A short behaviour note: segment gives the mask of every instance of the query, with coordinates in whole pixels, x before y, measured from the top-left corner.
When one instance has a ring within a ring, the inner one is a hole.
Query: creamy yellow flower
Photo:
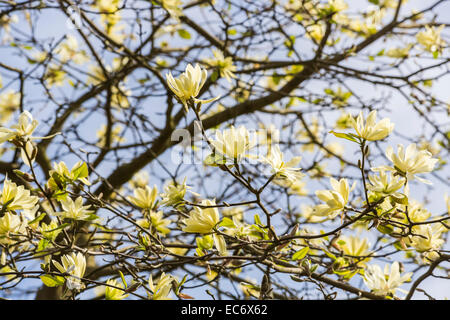
[[[411,144],[405,149],[403,145],[399,144],[396,155],[390,145],[386,150],[386,157],[393,163],[394,167],[386,166],[382,166],[372,169],[377,171],[384,170],[394,171],[405,177],[410,181],[416,178],[418,180],[424,183],[431,184],[431,182],[422,178],[415,176],[418,174],[431,172],[438,161],[438,159],[432,158],[432,154],[425,150],[418,151],[416,145],[417,144]]]
[[[34,209],[38,201],[38,196],[31,196],[31,192],[24,187],[23,185],[19,186],[9,180],[5,178],[2,192],[0,202],[1,200],[2,210],[10,210],[14,211],[19,210],[29,210]]]
[[[183,4],[181,0],[162,0],[161,2],[164,9],[166,9],[169,13],[171,17],[178,21],[180,16],[184,15],[183,14],[182,10],[182,6]]]
[[[120,288],[124,289],[124,285],[122,283],[118,283],[115,279],[110,279],[106,281],[105,292],[105,299],[108,300],[121,300],[129,296],[124,290],[118,289]],[[110,287],[113,286],[115,287]],[[116,287],[118,288],[113,288]]]
[[[86,268],[86,260],[83,254],[79,252],[76,254],[73,252],[70,254],[62,256],[61,260],[62,264],[55,260],[52,260],[52,262],[57,269],[62,273],[69,274],[66,278],[66,284],[68,289],[73,290],[79,290],[83,288],[83,284],[81,279],[84,275]]]
[[[136,188],[134,191],[134,196],[130,196],[129,195],[128,200],[138,207],[149,210],[152,209],[155,203],[158,191],[156,185],[153,188],[153,189],[148,186],[145,186],[145,188]]]
[[[67,73],[58,66],[56,65],[52,65],[54,66],[49,66],[46,73],[45,72],[44,78],[47,83],[48,88],[55,86],[59,87],[64,85],[66,78]]]
[[[366,140],[372,141],[384,139],[386,137],[391,133],[394,127],[394,123],[393,125],[387,117],[376,123],[376,115],[377,113],[375,109],[374,111],[370,112],[366,120],[365,124],[362,112],[361,111],[356,121],[352,118],[350,120],[354,129],[359,137]]]
[[[362,264],[370,260],[371,258],[366,256],[370,255],[370,244],[367,238],[363,238],[356,236],[340,236],[338,243],[339,247],[345,255],[351,256],[353,258],[362,258],[358,262],[358,264]],[[345,243],[339,243],[340,241]]]
[[[242,158],[246,156],[248,151],[255,146],[256,140],[254,136],[250,134],[244,126],[240,126],[237,130],[233,125],[231,127],[222,131],[218,130],[215,136],[215,140],[211,140],[211,144],[213,145],[216,152],[228,159],[239,162]]]
[[[64,200],[60,201],[63,212],[56,212],[55,215],[70,219],[79,220],[85,220],[89,218],[94,211],[92,210],[88,210],[92,205],[83,206],[83,199],[80,195],[74,202],[69,196]]]
[[[445,240],[441,238],[442,233],[446,231],[445,227],[437,223],[432,224],[425,224],[417,225],[412,228],[413,236],[409,236],[407,243],[414,247],[418,252],[422,252],[439,249],[445,242]]]
[[[64,42],[60,44],[56,51],[62,63],[65,63],[70,61],[78,64],[82,64],[88,61],[89,59],[84,51],[80,51],[79,48],[77,38],[69,34]]]
[[[373,192],[380,194],[384,196],[390,195],[395,193],[404,185],[406,181],[403,177],[399,176],[394,176],[390,171],[388,176],[385,171],[379,171],[379,175],[369,175],[370,184],[367,184],[367,189]]]
[[[274,174],[276,179],[285,179],[292,183],[299,180],[305,176],[304,174],[300,172],[301,168],[294,168],[300,161],[302,157],[293,157],[290,161],[285,163],[283,160],[283,154],[280,149],[279,145],[276,145],[271,151],[267,157],[263,158],[262,162],[269,164],[272,169],[272,174]]]
[[[339,129],[345,129],[350,128],[352,124],[351,121],[352,117],[349,113],[345,112],[342,112],[338,119],[336,120],[335,127]]]
[[[413,222],[423,222],[427,220],[427,219],[431,217],[431,212],[430,212],[424,208],[422,204],[417,201],[413,200],[410,200],[407,207],[408,209],[408,215],[409,219]],[[405,215],[405,222],[408,222],[408,220]],[[407,210],[405,208],[403,211]]]
[[[213,51],[214,59],[204,59],[205,63],[212,67],[214,67],[218,68],[220,76],[225,78],[228,82],[231,82],[231,78],[236,78],[236,75],[233,73],[236,71],[236,67],[233,63],[232,57],[224,57],[224,55],[221,51],[214,49]]]
[[[170,275],[168,273],[167,275],[163,272],[160,277],[158,281],[156,286],[154,285],[152,275],[150,275],[148,283],[149,287],[152,291],[152,295],[149,297],[153,300],[166,300],[170,299],[169,296],[170,292],[172,288],[172,282],[176,280]]]
[[[407,46],[403,48],[399,47],[395,48],[392,48],[387,51],[385,55],[392,58],[406,58],[409,56],[409,52],[411,49],[412,45],[407,45]]]
[[[316,43],[320,43],[320,42],[324,35],[326,30],[326,27],[324,23],[323,22],[319,22],[319,23],[314,24],[307,27],[307,31],[306,36],[311,39],[313,39]]]
[[[333,12],[339,12],[347,9],[348,8],[348,4],[345,1],[341,0],[328,0],[328,3],[324,5],[324,9],[326,9]]]
[[[13,244],[14,242],[13,235],[10,234],[19,235],[26,233],[25,226],[26,228],[26,223],[22,221],[18,215],[13,214],[7,211],[0,219],[0,244]],[[18,237],[17,240],[24,240]]]
[[[327,216],[330,218],[334,218],[344,209],[348,202],[350,192],[355,188],[356,184],[355,181],[350,189],[347,179],[342,179],[338,181],[334,178],[330,178],[330,183],[333,189],[334,190],[320,190],[316,191],[316,196],[326,204],[315,205],[315,215],[322,216]]]
[[[207,100],[200,100],[196,98],[204,84],[206,80],[207,76],[207,71],[201,68],[198,64],[194,67],[190,64],[188,64],[185,71],[178,78],[174,79],[171,73],[166,74],[167,83],[172,92],[178,97],[180,101],[184,106],[187,112],[188,110],[188,101],[192,99],[196,103],[207,103],[218,99],[219,97],[214,98]]]
[[[151,227],[155,228],[157,231],[163,235],[170,233],[170,229],[166,227],[172,222],[170,219],[164,219],[163,216],[163,211],[154,212],[156,211],[150,211],[150,212],[146,219],[138,220],[137,223],[142,227],[147,229]]]
[[[401,275],[400,271],[400,267],[398,262],[394,262],[390,267],[386,263],[384,273],[378,265],[369,265],[365,271],[364,276],[364,281],[368,288],[372,289],[372,292],[378,295],[387,295],[391,294],[394,295],[398,287],[402,285],[405,281],[409,281],[413,272],[411,272]]]
[[[309,222],[314,223],[322,221],[324,219],[321,217],[319,217],[315,215],[314,207],[310,205],[301,204],[300,207],[300,216],[304,218],[305,220],[305,222]]]
[[[185,232],[206,234],[212,232],[214,227],[219,223],[220,219],[219,212],[216,207],[210,208],[203,208],[195,207],[191,210],[189,218],[183,220],[186,226],[181,229]],[[203,200],[201,203],[202,206],[214,206],[216,205],[215,201],[207,200]]]
[[[185,178],[182,184],[179,184],[175,185],[172,180],[168,185],[165,186],[164,190],[165,192],[159,195],[163,198],[161,203],[166,206],[176,206],[184,202],[184,197],[186,193],[186,191],[191,188],[190,187],[186,185],[186,178]]]
[[[333,142],[325,145],[325,148],[330,151],[331,152],[329,152],[325,150],[320,150],[323,151],[325,153],[325,157],[329,158],[332,157],[333,157],[333,155],[341,156],[343,155],[345,150],[343,146],[338,142]]]
[[[7,91],[0,94],[0,119],[1,123],[7,123],[15,111],[19,108],[20,104],[20,100],[21,96],[20,92],[15,92],[15,91],[11,89]]]
[[[440,34],[443,29],[446,25],[441,25],[440,27],[436,28],[433,26],[425,26],[425,31],[419,32],[416,36],[417,41],[423,46],[426,51],[433,52],[439,52],[445,45],[445,41],[441,39],[441,35]]]

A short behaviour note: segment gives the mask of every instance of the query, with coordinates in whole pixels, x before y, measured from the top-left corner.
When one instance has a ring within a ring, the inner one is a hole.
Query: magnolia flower
[[[54,265],[60,272],[66,274],[70,274],[66,278],[67,281],[66,284],[69,290],[79,290],[83,288],[82,280],[81,279],[84,275],[86,268],[86,260],[83,254],[79,251],[76,255],[73,251],[70,255],[66,255],[62,256],[61,260],[62,264],[55,260],[52,261]]]
[[[131,196],[127,197],[128,200],[138,207],[149,210],[153,208],[157,195],[158,190],[157,189],[156,184],[153,188],[153,189],[148,186],[145,186],[145,188],[136,188],[134,191],[134,196]]]
[[[119,283],[114,279],[110,279],[106,281],[105,292],[105,299],[108,300],[121,300],[129,296],[129,294],[126,294],[124,290],[118,289],[120,288],[124,288],[123,284]],[[116,287],[118,288],[113,288]]]
[[[384,139],[386,137],[391,133],[394,127],[394,124],[391,124],[389,119],[385,118],[380,121],[376,124],[376,116],[377,112],[375,110],[370,112],[366,120],[366,122],[364,125],[364,119],[361,111],[356,121],[352,118],[350,120],[354,129],[359,137],[366,140],[372,141]]]
[[[244,157],[246,156],[246,152],[256,145],[256,141],[253,136],[251,136],[245,127],[241,126],[237,129],[233,126],[229,127],[231,128],[216,132],[215,140],[211,140],[211,143],[214,147],[215,151],[225,157],[238,162]]]
[[[307,27],[307,31],[306,36],[311,39],[315,40],[316,43],[320,43],[320,42],[324,35],[326,30],[326,27],[324,23],[317,23]]]
[[[328,3],[324,5],[324,9],[331,10],[329,11],[337,12],[345,10],[348,8],[348,4],[345,1],[341,0],[328,0]]]
[[[79,51],[77,39],[72,35],[67,35],[66,41],[62,43],[59,47],[56,52],[59,55],[61,62],[65,63],[71,61],[77,64],[82,64],[89,60],[84,51]]]
[[[164,219],[163,216],[163,211],[157,211],[159,212],[151,211],[147,219],[143,219],[136,222],[141,226],[141,227],[149,229],[151,227],[155,228],[157,231],[163,235],[170,233],[170,229],[166,228],[172,221],[168,219]]]
[[[20,114],[18,121],[18,124],[10,126],[12,128],[0,127],[0,143],[7,141],[11,141],[17,139],[29,140],[40,139],[45,139],[50,138],[56,135],[56,134],[50,136],[44,137],[31,137],[38,124],[38,121],[34,119],[32,115],[27,111],[25,111]]]
[[[341,236],[337,242],[340,248],[344,254],[349,256],[352,258],[365,258],[361,259],[360,263],[370,260],[370,257],[366,259],[366,256],[370,255],[370,244],[367,238],[361,238],[357,236]]]
[[[422,252],[439,249],[446,241],[440,237],[445,230],[443,226],[435,223],[431,225],[429,224],[424,224],[418,225],[413,227],[413,236],[410,236],[407,242],[417,250],[417,251]]]
[[[419,32],[416,36],[417,41],[423,46],[426,51],[432,52],[436,52],[440,51],[443,46],[445,46],[445,41],[441,39],[441,35],[440,34],[443,29],[446,25],[441,25],[440,27],[436,28],[434,26],[430,27],[431,26],[425,26],[425,31]]]
[[[13,242],[9,235],[10,233],[15,234],[24,234],[26,230],[25,229],[26,223],[21,221],[20,216],[7,212],[0,218],[0,244],[12,244]]]
[[[395,58],[406,58],[409,56],[409,52],[411,49],[412,45],[410,44],[403,48],[398,47],[396,48],[392,48],[387,51],[385,55],[388,57]]]
[[[330,183],[333,189],[334,190],[320,190],[316,191],[316,196],[326,204],[318,204],[314,209],[315,211],[315,215],[322,216],[329,216],[330,219],[334,218],[344,209],[348,202],[349,197],[349,193],[355,188],[357,182],[354,182],[351,188],[349,188],[348,181],[344,178],[338,181],[330,177]]]
[[[187,112],[188,110],[188,101],[192,99],[196,103],[206,103],[211,102],[218,99],[219,97],[214,98],[207,100],[200,100],[196,98],[205,82],[207,77],[207,71],[201,68],[198,64],[194,67],[190,64],[188,64],[185,72],[180,75],[177,79],[174,79],[171,73],[166,74],[166,78],[168,86],[172,91],[179,99],[184,106]]]
[[[0,94],[0,121],[6,123],[11,117],[14,112],[19,108],[21,95],[20,93],[10,89],[10,90]],[[0,86],[1,88],[1,83]]]
[[[182,220],[186,225],[182,230],[185,232],[206,234],[212,232],[214,227],[220,222],[219,212],[216,207],[208,208],[204,208],[194,207],[190,214],[190,218]],[[216,205],[215,201],[207,200],[203,200],[201,203],[202,206],[214,206]]]
[[[62,70],[60,66],[54,65],[48,67],[47,71],[44,76],[44,78],[47,83],[48,88],[55,86],[59,87],[64,85],[64,83],[66,79],[67,73],[63,70]]]
[[[381,194],[381,195],[385,196],[393,194],[402,187],[405,183],[405,179],[400,176],[395,176],[390,172],[388,176],[385,171],[379,171],[379,175],[369,175],[369,180],[371,184],[367,184],[367,189],[375,193]]]
[[[212,67],[214,67],[218,68],[221,77],[223,77],[229,82],[231,82],[231,78],[236,78],[236,74],[232,73],[236,71],[236,66],[234,65],[231,57],[227,57],[225,58],[223,53],[221,51],[217,50],[213,50],[214,59],[204,59],[205,63]]]
[[[60,201],[63,211],[55,213],[55,215],[70,219],[79,220],[85,220],[89,218],[94,211],[92,210],[88,210],[92,205],[83,206],[83,199],[80,195],[74,202],[69,196],[64,200]]]
[[[424,208],[422,204],[414,200],[409,201],[409,202],[407,207],[409,220],[413,222],[423,222],[427,220],[431,215],[431,212],[430,212]],[[406,217],[406,213],[405,215],[405,221],[408,222],[408,220]]]
[[[178,21],[180,16],[183,14],[182,11],[182,6],[183,4],[181,0],[162,0],[161,2],[164,9],[166,9],[169,13],[171,17]]]
[[[420,181],[427,184],[431,184],[431,182],[422,178],[414,176],[418,174],[431,172],[438,161],[438,159],[432,158],[432,154],[425,150],[418,151],[415,144],[411,144],[405,150],[403,145],[398,145],[397,154],[394,154],[393,148],[390,145],[386,150],[386,156],[393,163],[394,167],[386,166],[382,166],[377,168],[373,168],[374,171],[386,170],[393,171],[405,177],[410,181],[416,178]]]
[[[164,190],[165,192],[159,195],[163,198],[161,203],[166,206],[176,206],[181,203],[184,202],[184,197],[186,193],[186,191],[191,188],[190,187],[186,185],[186,178],[185,178],[182,184],[178,184],[176,185],[172,182],[165,187]]]
[[[168,298],[170,291],[172,287],[172,281],[176,281],[171,275],[167,274],[167,275],[163,272],[160,277],[158,281],[156,287],[153,282],[152,275],[150,275],[148,282],[149,287],[152,291],[151,299],[154,300],[167,300],[171,298]]]
[[[271,151],[267,157],[263,159],[263,162],[269,164],[272,169],[272,174],[274,174],[276,178],[285,179],[293,183],[296,181],[301,179],[305,175],[302,173],[300,173],[301,168],[293,168],[298,164],[302,157],[293,157],[290,161],[285,163],[283,160],[283,154],[280,150],[279,145],[276,145]]]
[[[19,186],[9,180],[5,178],[2,192],[0,200],[2,205],[2,210],[10,210],[14,211],[19,210],[30,210],[34,209],[38,201],[38,196],[31,196],[31,192],[24,187],[23,185]]]
[[[378,265],[369,265],[365,271],[364,277],[364,281],[367,287],[371,289],[374,294],[386,296],[390,294],[394,295],[398,287],[402,285],[402,282],[409,281],[412,274],[411,272],[401,275],[400,271],[400,267],[398,262],[394,262],[390,267],[386,263],[384,273]]]

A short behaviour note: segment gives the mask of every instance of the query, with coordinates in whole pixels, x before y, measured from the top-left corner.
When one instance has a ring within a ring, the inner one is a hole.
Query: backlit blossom
[[[86,268],[86,260],[83,254],[79,251],[76,255],[73,251],[71,254],[65,255],[61,257],[61,263],[53,259],[52,262],[57,269],[62,273],[69,274],[66,278],[66,284],[69,290],[79,290],[83,288],[83,284],[81,279],[84,275]]]
[[[172,92],[178,97],[180,101],[184,106],[187,112],[188,110],[188,101],[192,99],[193,102],[198,103],[207,103],[218,99],[218,97],[207,100],[202,100],[196,99],[207,78],[207,71],[201,68],[198,64],[194,67],[190,64],[188,64],[185,71],[177,78],[173,78],[172,74],[169,72],[166,76],[167,83]]]
[[[63,210],[64,211],[55,213],[55,215],[60,216],[71,219],[78,220],[85,220],[89,218],[94,211],[92,210],[88,210],[92,205],[83,206],[83,198],[80,196],[74,201],[69,197],[68,197],[60,202]]]
[[[330,177],[330,182],[333,190],[320,190],[316,191],[316,196],[326,204],[318,204],[314,209],[315,211],[315,215],[322,216],[327,216],[330,218],[334,218],[344,209],[348,202],[350,192],[357,186],[355,181],[350,189],[347,179],[342,179],[338,181]]]
[[[183,220],[185,226],[182,230],[185,232],[198,233],[204,234],[212,232],[214,227],[219,223],[220,219],[219,212],[217,208],[201,208],[196,206],[191,210],[189,218]],[[207,206],[212,206],[216,205],[215,201],[207,200],[203,200],[200,205]]]
[[[396,289],[404,283],[404,282],[409,281],[412,274],[412,271],[401,276],[400,270],[400,266],[398,262],[395,262],[390,266],[386,263],[384,271],[377,265],[369,265],[365,271],[364,276],[364,281],[367,287],[371,289],[374,294],[386,296],[390,294],[395,295]]]
[[[373,170],[386,170],[393,171],[407,178],[409,182],[415,178],[424,183],[431,184],[431,182],[422,178],[415,176],[418,174],[431,172],[438,161],[438,159],[432,158],[432,154],[425,150],[417,150],[416,144],[411,144],[405,149],[403,145],[398,145],[397,154],[395,154],[393,149],[390,145],[386,150],[386,157],[393,163],[393,167],[387,166],[382,166],[377,168],[373,168]]]
[[[222,131],[218,130],[216,133],[215,139],[210,141],[214,147],[215,151],[229,159],[239,162],[242,158],[246,156],[248,151],[256,145],[256,140],[247,130],[243,125],[236,129],[233,125],[231,127]]]
[[[351,123],[357,134],[360,138],[371,141],[379,140],[383,139],[389,135],[392,131],[394,127],[394,123],[393,125],[387,117],[383,119],[377,123],[376,118],[377,113],[375,109],[374,111],[370,112],[364,124],[363,114],[361,111],[356,121],[351,117]]]

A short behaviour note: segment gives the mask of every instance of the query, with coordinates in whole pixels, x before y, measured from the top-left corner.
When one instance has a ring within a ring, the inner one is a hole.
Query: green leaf
[[[226,164],[226,159],[221,155],[212,153],[205,158],[204,163],[206,165],[211,166],[215,166],[222,165]]]
[[[127,283],[122,272],[119,270],[118,271],[120,276],[125,288],[127,288]]]
[[[38,223],[40,221],[45,217],[46,213],[43,213],[41,214],[33,220],[28,223],[30,225],[35,224],[33,223]]]
[[[306,247],[302,249],[293,254],[292,259],[293,260],[300,260],[304,258],[307,254],[309,251],[309,247]]]
[[[38,244],[36,252],[40,252],[46,249],[46,248],[49,244],[50,243],[49,241],[45,239],[41,239]]]
[[[355,139],[352,135],[344,133],[335,132],[333,131],[328,132],[331,133],[335,136],[339,138],[342,138],[350,141],[355,142],[359,144],[359,141]]]
[[[82,178],[88,177],[89,173],[87,165],[84,161],[81,165],[76,168],[73,169],[71,173],[72,173],[75,180]]]
[[[392,226],[388,225],[379,225],[376,229],[382,233],[386,234],[390,234],[394,231]]]
[[[333,254],[332,253],[325,250],[323,250],[326,255],[334,261],[337,260],[337,257]]]
[[[178,29],[177,32],[180,37],[184,39],[191,39],[191,35],[190,34],[187,30],[183,29]]]
[[[40,278],[44,284],[45,285],[48,287],[55,287],[60,286],[64,284],[64,278],[62,277],[57,277],[59,276],[54,277],[49,275],[42,275],[44,276],[40,276]]]
[[[210,78],[212,82],[215,82],[218,78],[219,74],[217,70],[214,70],[211,75]]]
[[[226,32],[230,35],[236,35],[237,34],[237,30],[235,29],[230,29]]]
[[[263,226],[263,225],[258,214],[255,214],[254,217],[255,224],[262,226]]]
[[[227,217],[224,217],[220,223],[219,226],[229,228],[236,228],[235,224],[234,224],[233,220]]]

